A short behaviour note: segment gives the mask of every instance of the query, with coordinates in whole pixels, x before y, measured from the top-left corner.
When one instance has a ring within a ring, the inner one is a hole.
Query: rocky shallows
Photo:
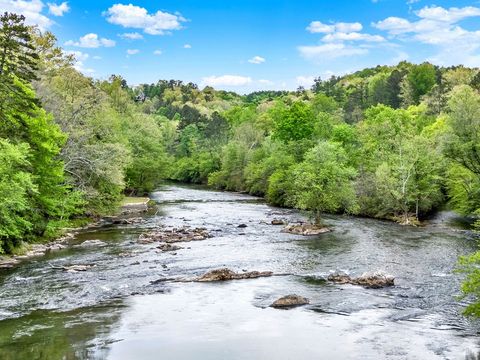
[[[147,233],[141,234],[138,239],[138,242],[145,244],[157,242],[170,243],[182,242],[199,241],[204,240],[211,237],[210,233],[204,228],[198,228],[182,227],[180,228],[170,228],[172,229],[163,228],[151,231]]]

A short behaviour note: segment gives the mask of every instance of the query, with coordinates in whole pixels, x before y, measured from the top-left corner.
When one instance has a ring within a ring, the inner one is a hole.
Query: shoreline
[[[0,270],[12,268],[24,261],[39,256],[43,256],[51,252],[68,248],[68,242],[74,238],[79,233],[86,230],[114,224],[127,224],[131,223],[128,219],[123,217],[136,214],[141,214],[147,212],[150,207],[150,203],[152,200],[148,197],[137,198],[131,197],[125,197],[117,209],[118,214],[101,216],[98,220],[94,220],[83,226],[72,228],[65,228],[63,234],[57,238],[44,243],[38,242],[29,243],[25,244],[26,251],[18,255],[0,255]]]

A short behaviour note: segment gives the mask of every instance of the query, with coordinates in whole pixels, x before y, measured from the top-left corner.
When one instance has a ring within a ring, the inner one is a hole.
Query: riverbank
[[[69,243],[75,236],[81,232],[111,224],[127,224],[134,223],[136,220],[127,218],[132,215],[147,212],[152,200],[148,197],[125,197],[122,201],[117,210],[115,215],[106,215],[96,219],[87,219],[87,224],[73,228],[66,228],[61,231],[61,236],[51,241],[45,242],[41,241],[22,245],[17,254],[7,255],[0,256],[0,269],[6,269],[11,268],[17,265],[22,261],[39,256],[43,256],[53,251],[57,251],[67,248]]]

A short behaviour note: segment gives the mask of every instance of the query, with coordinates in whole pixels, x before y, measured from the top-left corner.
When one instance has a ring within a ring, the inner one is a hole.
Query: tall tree
[[[25,16],[5,12],[0,18],[0,116],[0,120],[5,121],[5,108],[15,109],[20,112],[27,112],[31,110],[36,100],[23,92],[24,88],[19,83],[28,83],[37,78],[36,74],[38,55],[35,50],[28,27],[24,25]]]

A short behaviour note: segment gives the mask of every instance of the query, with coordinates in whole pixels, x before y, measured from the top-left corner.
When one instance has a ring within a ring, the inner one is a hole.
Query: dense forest
[[[131,88],[119,74],[102,81],[89,78],[75,69],[75,58],[58,47],[53,34],[25,26],[23,16],[5,13],[0,20],[0,253],[11,253],[24,243],[56,237],[65,228],[113,212],[124,195],[149,193],[165,179],[204,184],[220,189],[245,192],[264,197],[270,204],[307,210],[312,214],[312,221],[321,222],[321,213],[345,213],[392,220],[407,225],[419,225],[423,219],[440,209],[448,208],[471,218],[474,227],[480,226],[480,183],[480,70],[461,66],[439,67],[429,63],[416,64],[402,62],[395,66],[379,66],[343,76],[326,79],[317,78],[311,89],[299,88],[295,91],[263,91],[242,95],[175,80],[164,80]],[[460,261],[460,270],[465,272],[464,292],[480,297],[480,252]],[[467,310],[469,314],[480,315],[480,306],[473,304]]]

